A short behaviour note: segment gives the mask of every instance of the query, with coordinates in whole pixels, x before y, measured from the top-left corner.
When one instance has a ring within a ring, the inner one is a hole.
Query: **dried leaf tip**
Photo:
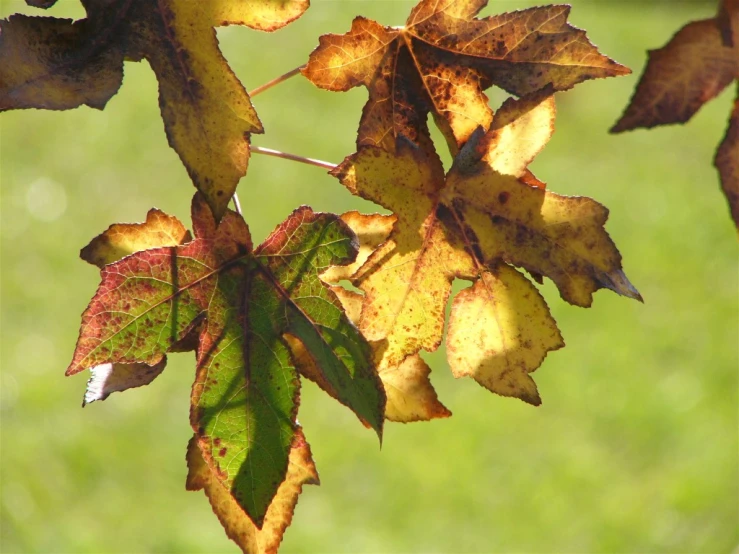
[[[634,287],[625,274],[623,270],[621,269],[604,274],[604,279],[599,280],[604,287],[615,292],[620,295],[637,300],[643,303],[644,301],[638,290]]]

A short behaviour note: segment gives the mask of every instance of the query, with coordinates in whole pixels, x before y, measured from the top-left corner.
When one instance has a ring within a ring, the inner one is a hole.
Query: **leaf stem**
[[[248,93],[251,98],[281,83],[298,74],[306,66],[304,65],[292,70],[262,85],[256,88]]]
[[[333,169],[337,167],[337,165],[329,162],[295,155],[268,148],[264,148],[252,145],[250,148],[252,152],[286,159],[320,167],[328,169]]]
[[[243,215],[240,202],[238,196],[238,195],[235,191],[232,197],[232,198],[236,212],[243,217]]]

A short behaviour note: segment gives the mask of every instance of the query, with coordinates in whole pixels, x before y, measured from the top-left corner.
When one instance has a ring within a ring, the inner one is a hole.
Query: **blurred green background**
[[[545,404],[538,408],[490,394],[471,380],[453,380],[442,349],[428,356],[438,394],[455,415],[446,421],[387,426],[383,448],[350,412],[306,382],[299,413],[321,474],[322,486],[305,489],[281,552],[731,552],[739,542],[739,247],[711,159],[725,129],[733,92],[729,90],[705,107],[688,125],[611,136],[607,132],[627,103],[650,48],[660,47],[686,21],[714,15],[714,2],[573,1],[571,23],[585,29],[602,51],[636,71],[631,77],[588,82],[558,96],[559,118],[554,138],[531,167],[555,192],[592,196],[612,210],[607,228],[623,253],[625,270],[646,299],[644,305],[601,290],[589,311],[566,305],[549,282],[542,288],[569,346],[549,356],[535,376]],[[19,111],[0,115],[2,236],[1,451],[1,552],[235,553],[202,493],[185,493],[185,446],[191,434],[187,413],[194,366],[191,355],[172,355],[168,369],[153,384],[80,409],[86,376],[63,378],[75,344],[80,314],[98,284],[98,271],[78,259],[79,249],[113,222],[141,221],[153,205],[186,221],[193,186],[162,131],[154,75],[145,63],[126,63],[124,85],[103,112],[85,108],[67,112]],[[351,152],[365,89],[339,94],[318,90],[299,77],[253,99],[267,132],[253,143],[338,163]],[[404,23],[411,1],[315,1],[305,17],[272,36],[237,27],[218,30],[223,51],[248,90],[305,62],[320,33],[346,31],[358,13],[392,26]],[[352,197],[321,169],[255,154],[238,192],[254,236],[259,240],[301,203],[324,211],[377,210],[372,205]],[[532,6],[534,2],[492,0],[486,14]],[[82,17],[82,9],[70,0],[51,10],[49,15]],[[2,15],[31,10],[18,0],[2,1]],[[494,108],[505,97],[492,92]]]

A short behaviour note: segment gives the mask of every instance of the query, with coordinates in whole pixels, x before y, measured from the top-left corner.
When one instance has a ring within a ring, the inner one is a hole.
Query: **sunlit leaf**
[[[202,196],[197,195],[193,203],[194,240],[183,244],[138,251],[102,268],[100,287],[84,314],[80,337],[68,374],[104,364],[158,364],[198,327],[197,376],[193,387],[191,421],[202,453],[220,482],[259,527],[287,469],[289,452],[297,431],[298,376],[282,334],[289,333],[300,340],[339,399],[371,427],[381,434],[385,399],[373,366],[371,348],[342,312],[340,302],[318,276],[330,266],[351,262],[357,253],[354,236],[337,216],[315,213],[308,208],[299,208],[254,251],[244,219],[229,210],[218,226]],[[111,227],[104,236],[128,236],[155,226],[146,224]],[[99,237],[87,251],[102,251],[110,244]]]
[[[588,198],[560,196],[540,187],[526,184],[528,164],[552,136],[555,108],[548,90],[504,103],[486,133],[478,129],[458,154],[446,177],[437,155],[400,139],[394,152],[366,145],[332,172],[353,193],[391,209],[397,218],[391,233],[350,280],[365,293],[359,326],[370,341],[386,341],[385,361],[395,367],[420,350],[435,351],[442,339],[445,311],[454,277],[469,280],[475,284],[455,300],[454,328],[450,328],[450,364],[455,375],[471,375],[491,390],[538,404],[540,399],[527,374],[537,369],[547,352],[562,347],[562,340],[541,297],[526,279],[505,264],[510,264],[553,279],[565,301],[581,306],[590,306],[593,292],[604,287],[631,298],[642,299],[621,270],[621,257],[603,226],[609,213],[603,206]]]
[[[256,526],[229,492],[220,482],[204,459],[195,436],[188,444],[187,456],[188,472],[186,486],[188,490],[203,490],[209,499],[213,510],[223,526],[229,538],[237,544],[245,554],[276,554],[286,528],[291,524],[293,513],[303,486],[307,484],[319,484],[318,474],[311,456],[310,447],[299,429],[290,450],[286,475],[266,513],[262,527]]]
[[[423,0],[412,9],[404,27],[385,27],[361,16],[355,19],[349,32],[343,35],[323,35],[318,48],[312,53],[304,73],[313,83],[328,90],[343,91],[362,84],[369,90],[369,99],[363,111],[357,144],[379,146],[392,152],[396,139],[401,135],[424,146],[430,142],[426,121],[428,112],[433,114],[454,150],[465,142],[477,127],[488,128],[493,114],[483,91],[493,84],[520,97],[548,86],[555,90],[565,90],[585,80],[627,74],[629,70],[599,53],[582,31],[566,23],[570,8],[566,5],[538,7],[479,19],[475,17],[487,2],[482,0]]]

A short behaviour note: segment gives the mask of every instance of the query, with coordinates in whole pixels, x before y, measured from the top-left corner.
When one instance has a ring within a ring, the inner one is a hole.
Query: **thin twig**
[[[305,66],[303,65],[292,70],[260,86],[249,92],[249,96],[253,97],[294,76],[298,74]]]
[[[252,145],[250,148],[251,152],[273,156],[295,161],[328,169],[334,169],[338,165],[320,160],[295,155],[268,148],[264,148]]]
[[[240,203],[238,196],[236,192],[233,193],[232,199],[234,204],[235,210],[238,214],[243,216],[243,215]]]

